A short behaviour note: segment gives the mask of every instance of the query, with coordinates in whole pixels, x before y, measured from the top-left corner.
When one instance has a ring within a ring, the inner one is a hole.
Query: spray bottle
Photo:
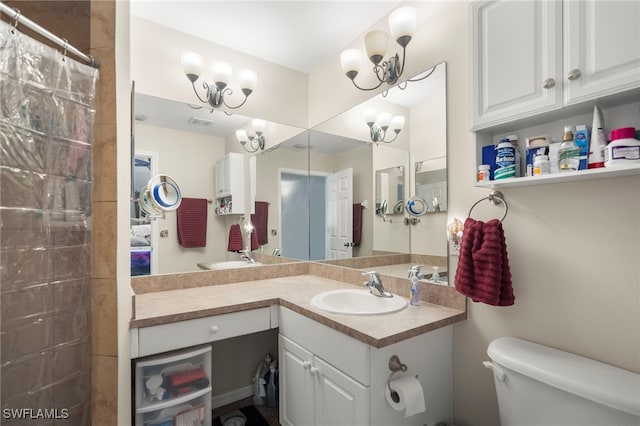
[[[411,279],[410,300],[410,304],[416,306],[420,306],[419,291],[419,285],[418,281],[424,278],[424,276],[421,272],[422,265],[414,265],[409,270],[408,278]]]

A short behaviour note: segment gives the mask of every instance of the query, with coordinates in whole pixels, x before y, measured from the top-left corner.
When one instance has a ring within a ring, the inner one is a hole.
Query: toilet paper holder
[[[390,375],[388,376],[387,383],[387,387],[390,392],[390,395],[393,401],[397,403],[400,399],[398,393],[391,388],[390,383],[393,377],[397,373],[402,372],[406,372],[408,368],[406,364],[402,363],[397,355],[394,355],[389,359],[388,366],[391,371]],[[414,376],[417,380],[418,375]]]

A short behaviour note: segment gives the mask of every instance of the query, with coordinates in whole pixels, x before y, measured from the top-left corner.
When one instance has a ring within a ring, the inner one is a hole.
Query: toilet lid
[[[492,341],[488,346],[487,353],[492,360],[504,367],[546,384],[562,390],[619,410],[635,415],[640,415],[640,374],[629,371],[587,358],[513,337],[501,337]]]

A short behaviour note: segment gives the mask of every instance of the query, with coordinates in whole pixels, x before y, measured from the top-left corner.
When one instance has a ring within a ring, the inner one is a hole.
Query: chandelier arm
[[[397,79],[401,77],[404,71],[406,56],[406,47],[403,47],[402,61],[401,64],[399,72],[397,72],[396,80]]]
[[[379,84],[374,87],[370,88],[365,88],[358,86],[358,85],[353,78],[352,80],[351,80],[355,87],[361,90],[368,91],[374,90],[379,88],[382,85],[383,81],[380,81]]]
[[[208,103],[208,101],[200,96],[195,86],[195,82],[191,82],[194,92],[199,100],[203,103]],[[205,82],[203,82],[203,88],[208,91],[209,91],[209,87],[207,83]]]
[[[408,79],[405,81],[410,82],[415,82],[423,80],[427,78],[433,74],[435,72],[437,65],[432,68],[432,69],[429,73],[419,78],[412,79]]]
[[[232,105],[227,104],[224,98],[224,95],[230,95],[234,94],[232,89],[227,87],[222,92],[222,104],[224,104],[227,108],[231,109],[235,109],[239,108],[245,104],[249,96],[245,94],[244,100],[239,104],[235,106],[230,106]]]
[[[391,140],[384,140],[384,137],[380,140],[385,143],[390,143],[394,142],[397,138],[399,134],[399,132],[396,132],[394,136]],[[386,132],[385,135],[386,137]]]

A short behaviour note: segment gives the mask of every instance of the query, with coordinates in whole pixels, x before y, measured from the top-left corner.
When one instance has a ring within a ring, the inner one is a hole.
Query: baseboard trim
[[[254,395],[254,385],[247,385],[247,386],[240,388],[218,395],[212,396],[212,409],[213,409],[235,402]]]

